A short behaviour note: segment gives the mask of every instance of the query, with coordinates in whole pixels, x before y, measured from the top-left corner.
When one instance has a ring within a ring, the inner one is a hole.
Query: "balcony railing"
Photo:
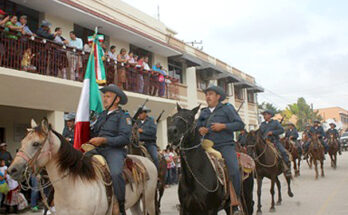
[[[82,82],[88,61],[89,53],[73,48],[55,43],[54,41],[32,36],[32,37],[20,35],[15,32],[10,32],[0,27],[0,66],[48,76],[52,76],[60,78]],[[167,76],[160,78],[161,74],[158,72],[150,70],[145,70],[141,67],[137,67],[133,65],[129,64],[118,63],[112,59],[106,58],[104,63],[106,74],[107,84],[114,83],[127,91],[173,99],[177,99],[178,91],[178,79]]]

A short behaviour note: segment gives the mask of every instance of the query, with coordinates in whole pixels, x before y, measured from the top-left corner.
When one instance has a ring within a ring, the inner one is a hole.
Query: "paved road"
[[[270,203],[270,195],[269,193],[270,181],[264,179],[262,205],[263,203],[263,214],[266,215],[274,214],[281,215],[348,215],[348,152],[344,152],[342,156],[339,157],[338,164],[338,168],[335,170],[330,167],[330,163],[328,157],[325,163],[325,172],[326,176],[317,180],[314,177],[314,170],[309,169],[306,163],[302,162],[301,176],[294,179],[292,183],[292,188],[295,195],[293,199],[287,196],[286,183],[282,176],[283,205],[276,207],[276,213],[269,213]],[[162,204],[162,215],[174,215],[178,214],[176,207],[178,203],[177,190],[177,186],[173,186],[166,190],[164,196]],[[31,213],[25,213],[29,215],[34,215]],[[256,200],[256,193],[254,193],[255,198]]]

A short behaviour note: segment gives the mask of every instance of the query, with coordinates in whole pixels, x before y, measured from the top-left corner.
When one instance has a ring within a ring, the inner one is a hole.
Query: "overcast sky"
[[[348,110],[348,1],[342,0],[219,0],[212,1],[180,0],[123,0],[126,2],[152,16],[157,17],[157,5],[159,5],[160,13],[160,19],[168,27],[178,32],[177,37],[186,41],[203,40],[204,51],[243,71],[255,77],[258,84],[265,88],[265,93],[259,94],[259,101],[273,102],[276,106],[283,108],[288,104],[296,102],[298,97],[304,97],[308,103],[313,103],[315,108],[334,106],[340,106]]]

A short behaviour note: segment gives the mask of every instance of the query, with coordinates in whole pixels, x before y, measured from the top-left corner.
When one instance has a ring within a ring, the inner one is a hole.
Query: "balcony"
[[[10,32],[0,29],[0,66],[17,70],[48,76],[75,81],[82,82],[86,68],[89,53],[69,47],[58,44],[52,41],[36,37],[20,36],[14,32]],[[148,71],[134,65],[118,63],[110,58],[105,58],[104,63],[106,74],[107,84],[113,83],[117,84],[127,91],[151,96],[155,96],[170,99],[177,99],[179,91],[178,79],[167,76],[165,78],[164,83],[159,81],[160,73],[155,71]],[[118,72],[124,69],[126,74],[125,79],[121,83],[118,77]]]

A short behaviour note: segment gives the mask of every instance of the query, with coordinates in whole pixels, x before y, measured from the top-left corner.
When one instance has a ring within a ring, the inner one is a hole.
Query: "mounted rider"
[[[92,139],[90,139],[89,143],[97,147],[93,150],[88,152],[87,155],[91,156],[97,154],[102,155],[106,160],[109,166],[113,184],[114,192],[117,199],[119,208],[115,208],[118,204],[114,204],[114,210],[119,209],[121,215],[125,215],[125,189],[126,185],[122,173],[126,156],[126,151],[125,146],[129,144],[131,133],[131,122],[119,105],[124,105],[127,103],[128,99],[125,93],[120,88],[113,84],[103,87],[100,91],[104,93],[103,100],[105,110],[98,116],[96,121],[91,129],[91,135]]]
[[[152,111],[151,110],[145,106],[141,109],[137,122],[136,120],[136,122],[139,134],[139,138],[140,142],[143,142],[145,147],[149,153],[153,161],[157,168],[159,167],[159,162],[158,158],[156,141],[157,139],[157,125],[156,125],[154,120],[152,117],[148,116],[148,113]]]
[[[240,129],[240,133],[237,139],[237,142],[243,147],[247,146],[246,145],[246,142],[247,132],[244,127],[241,131]]]
[[[73,145],[74,143],[74,130],[75,118],[76,114],[74,113],[69,113],[65,115],[64,118],[66,122],[66,124],[63,130],[62,136],[70,143]]]
[[[288,140],[293,142],[295,145],[297,150],[301,157],[302,153],[302,148],[298,141],[298,139],[299,135],[297,130],[294,124],[292,123],[288,123],[288,127],[289,127],[285,134],[285,136]]]
[[[206,139],[211,140],[214,144],[214,149],[218,150],[222,154],[227,166],[229,177],[229,185],[232,192],[234,187],[237,198],[240,199],[240,191],[241,187],[239,166],[235,149],[234,136],[234,132],[244,128],[244,124],[232,104],[222,104],[221,102],[225,100],[226,94],[222,88],[216,86],[212,86],[205,89],[206,100],[208,107],[202,109],[197,122],[197,126],[201,135]],[[239,209],[237,205],[233,205],[233,209],[234,213],[238,213]]]
[[[336,128],[336,124],[334,123],[330,123],[330,125],[329,123],[330,127],[327,131],[326,134],[326,138],[328,139],[330,138],[330,134],[333,134],[335,139],[336,139],[338,144],[339,152],[340,156],[342,154],[341,151],[341,144],[339,140],[340,136],[339,133]]]
[[[324,139],[326,136],[326,135],[323,128],[320,124],[320,121],[319,120],[315,120],[314,123],[315,124],[311,127],[310,132],[313,134],[317,134],[319,139],[325,150],[325,154],[326,154],[328,150],[328,146],[326,142],[325,143]]]
[[[280,136],[283,132],[284,134],[284,129],[281,125],[279,121],[271,119],[274,115],[274,112],[271,110],[267,110],[263,112],[262,113],[265,121],[262,122],[259,129],[260,129],[261,134],[265,139],[269,139],[275,146],[280,153],[282,158],[285,163],[283,163],[283,170],[286,176],[287,177],[291,177],[290,160],[285,148],[284,147],[280,142],[279,134]]]

